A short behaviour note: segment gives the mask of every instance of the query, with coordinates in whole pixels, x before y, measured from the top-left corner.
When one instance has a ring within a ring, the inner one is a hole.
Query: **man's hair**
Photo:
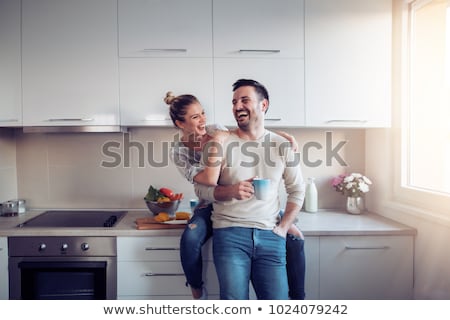
[[[245,86],[250,86],[254,87],[256,92],[261,100],[266,99],[269,101],[269,95],[267,90],[262,84],[257,81],[249,79],[238,79],[233,85],[233,92],[237,90],[239,88]]]

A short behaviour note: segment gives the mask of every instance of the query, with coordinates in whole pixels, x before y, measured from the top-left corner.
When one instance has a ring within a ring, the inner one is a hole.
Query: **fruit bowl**
[[[148,208],[154,215],[158,215],[159,213],[164,212],[168,213],[170,217],[175,217],[175,214],[180,204],[181,200],[175,200],[166,202],[150,201],[145,200],[146,204]]]

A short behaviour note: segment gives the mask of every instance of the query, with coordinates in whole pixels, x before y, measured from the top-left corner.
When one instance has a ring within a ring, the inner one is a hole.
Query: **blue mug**
[[[252,182],[253,184],[256,199],[261,200],[266,200],[270,197],[271,185],[271,179],[254,178]]]
[[[191,212],[194,213],[194,211],[199,202],[198,199],[192,199],[191,198],[190,203]]]

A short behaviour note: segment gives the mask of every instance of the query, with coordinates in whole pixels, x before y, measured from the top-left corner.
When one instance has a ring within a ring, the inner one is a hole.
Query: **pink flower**
[[[331,182],[332,186],[335,187],[341,184],[343,181],[345,177],[345,175],[341,175],[343,174],[339,175],[338,177],[334,177]]]

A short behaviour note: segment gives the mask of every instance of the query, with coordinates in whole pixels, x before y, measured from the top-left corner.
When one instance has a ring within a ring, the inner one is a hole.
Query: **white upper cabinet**
[[[305,9],[305,93],[306,125],[310,127],[381,127],[390,126],[391,110],[391,74],[392,0],[306,0]]]
[[[119,57],[212,57],[212,20],[211,16],[212,6],[212,0],[119,0]]]
[[[213,96],[212,63],[211,59],[199,58],[192,59],[186,58],[120,58],[120,75],[121,124],[125,126],[173,126],[169,113],[168,105],[163,100],[168,91],[172,91],[175,95],[186,94],[193,94],[198,98],[204,108],[209,121],[214,121]]]
[[[255,57],[264,58],[268,57],[303,58],[304,54],[304,0],[214,0],[213,11],[214,51],[214,57]]]
[[[228,126],[236,126],[236,122],[232,114],[232,83],[241,78],[250,78],[260,82],[269,90],[270,106],[265,118],[265,125],[269,127],[296,127],[304,125],[304,0],[214,0],[213,5],[214,77],[215,121]]]
[[[191,1],[179,0],[119,0],[119,44],[120,66],[120,102],[121,124],[125,126],[173,126],[169,113],[168,107],[163,100],[168,91],[172,91],[175,95],[186,94],[193,94],[200,100],[210,121],[214,121],[213,94],[212,30],[212,0],[195,0]]]
[[[7,126],[21,126],[22,122],[22,108],[21,85],[21,61],[20,40],[21,38],[20,0],[0,0],[0,92],[0,127]]]
[[[23,98],[23,126],[80,125],[119,125],[119,84],[117,42],[117,0],[23,0],[22,6]]]
[[[303,59],[255,59],[251,60],[243,59],[236,59],[216,58],[214,64],[215,116],[216,122],[229,126],[237,126],[232,111],[232,84],[238,79],[243,78],[256,80],[264,85],[269,92],[269,108],[265,116],[265,126],[270,127],[295,127],[303,125],[304,121],[304,103],[303,99],[304,95]]]

